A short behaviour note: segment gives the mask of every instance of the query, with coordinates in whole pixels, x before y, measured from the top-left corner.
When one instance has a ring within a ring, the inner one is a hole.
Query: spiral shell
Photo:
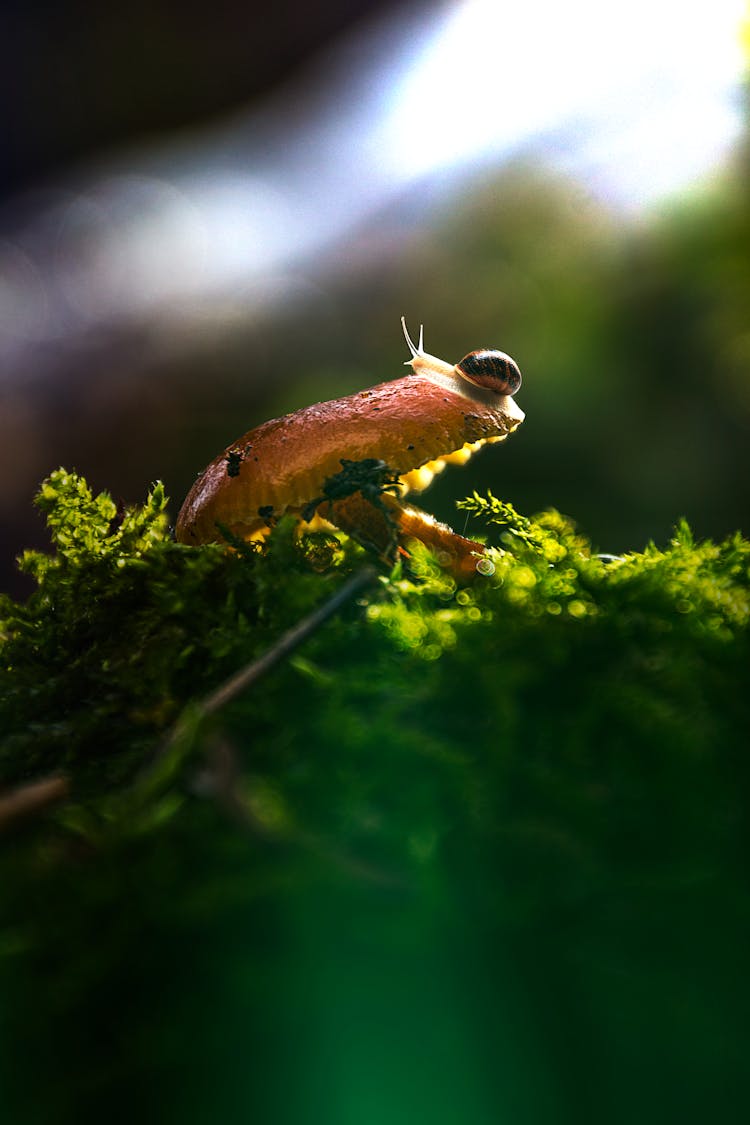
[[[492,349],[481,349],[470,352],[454,367],[460,376],[477,386],[492,390],[501,395],[513,396],[521,386],[522,378],[520,370],[515,361],[506,353]]]

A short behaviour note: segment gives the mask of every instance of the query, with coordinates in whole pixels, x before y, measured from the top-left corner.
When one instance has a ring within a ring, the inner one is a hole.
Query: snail
[[[413,358],[404,364],[412,367],[417,374],[444,374],[450,378],[456,375],[474,385],[501,395],[514,396],[521,386],[522,376],[517,364],[508,354],[495,349],[478,349],[469,353],[455,365],[451,365],[425,352],[423,346],[423,326],[420,326],[419,344],[415,346],[410,337],[403,316],[401,322],[406,341]]]
[[[176,540],[193,545],[222,540],[224,529],[248,541],[266,536],[275,519],[291,511],[306,525],[325,520],[388,556],[395,543],[403,549],[410,538],[417,538],[436,550],[442,561],[459,576],[472,576],[484,548],[402,501],[409,493],[423,491],[447,464],[464,464],[483,445],[503,440],[525,420],[513,397],[522,382],[517,364],[505,353],[485,348],[471,352],[455,365],[424,352],[422,326],[415,346],[402,317],[403,334],[411,354],[409,374],[337,400],[314,404],[258,426],[233,443],[200,474],[183,503],[176,525]],[[385,483],[376,489],[366,485],[368,470]]]

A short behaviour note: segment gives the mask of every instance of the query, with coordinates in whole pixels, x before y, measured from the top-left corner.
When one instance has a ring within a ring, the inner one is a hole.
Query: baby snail
[[[518,365],[507,353],[494,349],[478,349],[469,353],[451,368],[450,365],[424,352],[423,343],[423,329],[420,325],[419,344],[415,345],[409,335],[404,318],[402,318],[402,326],[405,338],[413,358],[406,363],[416,367],[413,361],[432,361],[432,366],[447,373],[446,368],[476,386],[504,396],[514,396],[521,386],[522,378]]]

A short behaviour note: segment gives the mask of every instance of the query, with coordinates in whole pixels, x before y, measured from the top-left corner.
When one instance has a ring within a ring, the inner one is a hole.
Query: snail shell
[[[470,352],[454,367],[460,376],[477,386],[491,390],[501,395],[513,396],[521,386],[522,378],[520,370],[515,361],[506,353],[492,349],[481,349]]]

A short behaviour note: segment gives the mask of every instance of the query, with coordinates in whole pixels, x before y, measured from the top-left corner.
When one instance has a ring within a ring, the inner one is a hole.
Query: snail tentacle
[[[411,353],[412,358],[417,358],[424,355],[423,326],[424,325],[420,324],[419,343],[415,346],[411,338],[406,325],[405,317],[402,315],[401,320],[402,328],[407,345]],[[410,366],[412,360],[405,361],[405,365]]]

